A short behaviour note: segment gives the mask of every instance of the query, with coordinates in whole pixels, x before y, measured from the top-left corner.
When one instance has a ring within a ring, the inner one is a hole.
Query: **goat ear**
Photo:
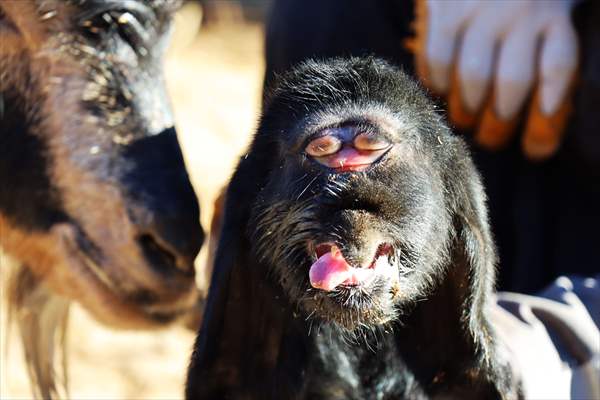
[[[497,257],[490,226],[489,227],[485,192],[479,175],[464,145],[463,151],[456,153],[458,157],[451,172],[449,192],[454,194],[451,208],[454,212],[454,219],[456,228],[454,258],[453,272],[459,287],[464,286],[467,290],[460,322],[470,340],[469,346],[473,346],[483,369],[488,371],[482,375],[486,381],[482,387],[489,395],[478,397],[503,398],[517,398],[518,389],[508,362],[502,355],[506,351],[497,351],[503,344],[494,341],[494,332],[489,319],[487,306],[494,288]]]
[[[446,181],[450,187],[449,193],[453,193],[452,203],[449,208],[454,211],[454,223],[456,231],[455,241],[457,245],[453,255],[456,263],[463,266],[462,271],[456,271],[468,288],[468,292],[464,309],[463,322],[468,323],[468,329],[477,343],[486,333],[481,330],[486,329],[485,312],[484,308],[486,301],[493,289],[495,278],[496,252],[491,231],[489,226],[485,192],[476,168],[468,155],[467,146],[461,145],[463,151],[457,153],[457,158]]]
[[[186,389],[186,399],[209,399],[234,397],[246,388],[260,384],[275,366],[285,317],[281,298],[267,282],[266,269],[252,259],[246,233],[251,207],[268,173],[269,160],[250,155],[241,162],[229,186],[226,196],[223,225],[215,258],[214,268],[202,326],[196,341],[188,374]],[[253,150],[252,154],[261,153]]]

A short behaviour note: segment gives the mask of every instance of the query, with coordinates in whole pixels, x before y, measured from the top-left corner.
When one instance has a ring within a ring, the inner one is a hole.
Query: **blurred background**
[[[230,175],[239,155],[243,152],[258,121],[264,68],[263,51],[263,22],[270,2],[262,0],[186,1],[176,16],[172,40],[166,63],[166,76],[176,120],[176,125],[190,176],[201,203],[202,225],[206,230],[210,225],[213,202]],[[97,323],[78,306],[74,304],[70,316],[68,335],[69,359],[69,385],[72,399],[182,399],[186,372],[195,334],[182,328],[151,332],[127,332],[108,329]],[[30,399],[31,393],[19,339],[14,332],[7,332],[5,295],[1,293],[2,302],[0,314],[0,399]],[[196,262],[199,286],[205,287],[205,278],[202,272],[206,249],[205,245]],[[8,262],[0,253],[0,265]]]

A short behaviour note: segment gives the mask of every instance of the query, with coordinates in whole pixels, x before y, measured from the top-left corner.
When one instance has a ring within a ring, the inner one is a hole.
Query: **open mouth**
[[[159,300],[154,293],[143,289],[134,293],[128,293],[115,282],[104,269],[99,251],[89,239],[76,227],[64,224],[55,228],[62,238],[63,242],[72,261],[71,265],[75,268],[75,276],[82,280],[82,287],[86,287],[89,294],[94,293],[105,301],[125,307],[131,312],[135,312],[139,316],[143,316],[147,319],[160,324],[169,322],[193,309],[196,302],[190,300],[196,294],[186,290],[179,291],[177,295],[171,298]]]
[[[365,267],[350,265],[344,257],[341,250],[336,244],[328,243],[323,243],[316,246],[315,251],[317,260],[311,266],[309,272],[310,283],[312,287],[326,291],[332,291],[339,287],[345,287],[368,286],[376,277],[389,276],[393,273],[394,269],[391,259],[393,252],[393,247],[387,243],[381,243],[378,247],[369,265]]]

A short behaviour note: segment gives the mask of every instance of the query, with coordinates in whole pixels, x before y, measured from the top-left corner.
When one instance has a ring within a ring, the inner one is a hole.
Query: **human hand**
[[[417,0],[415,55],[417,74],[434,93],[447,97],[449,117],[460,129],[476,128],[475,139],[481,146],[490,149],[498,149],[508,144],[514,133],[520,114],[525,112],[527,118],[522,139],[523,152],[531,159],[543,159],[549,157],[558,149],[571,107],[570,101],[578,62],[578,39],[571,21],[571,11],[577,0],[531,0],[509,1],[487,0]],[[526,100],[531,100],[526,108]]]

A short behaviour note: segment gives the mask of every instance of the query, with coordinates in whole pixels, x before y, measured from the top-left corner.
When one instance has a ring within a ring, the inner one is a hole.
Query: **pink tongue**
[[[339,249],[334,249],[321,256],[310,268],[309,275],[311,285],[315,288],[327,291],[331,291],[341,284],[357,284],[364,280],[374,272],[372,269],[354,268],[347,263]]]

